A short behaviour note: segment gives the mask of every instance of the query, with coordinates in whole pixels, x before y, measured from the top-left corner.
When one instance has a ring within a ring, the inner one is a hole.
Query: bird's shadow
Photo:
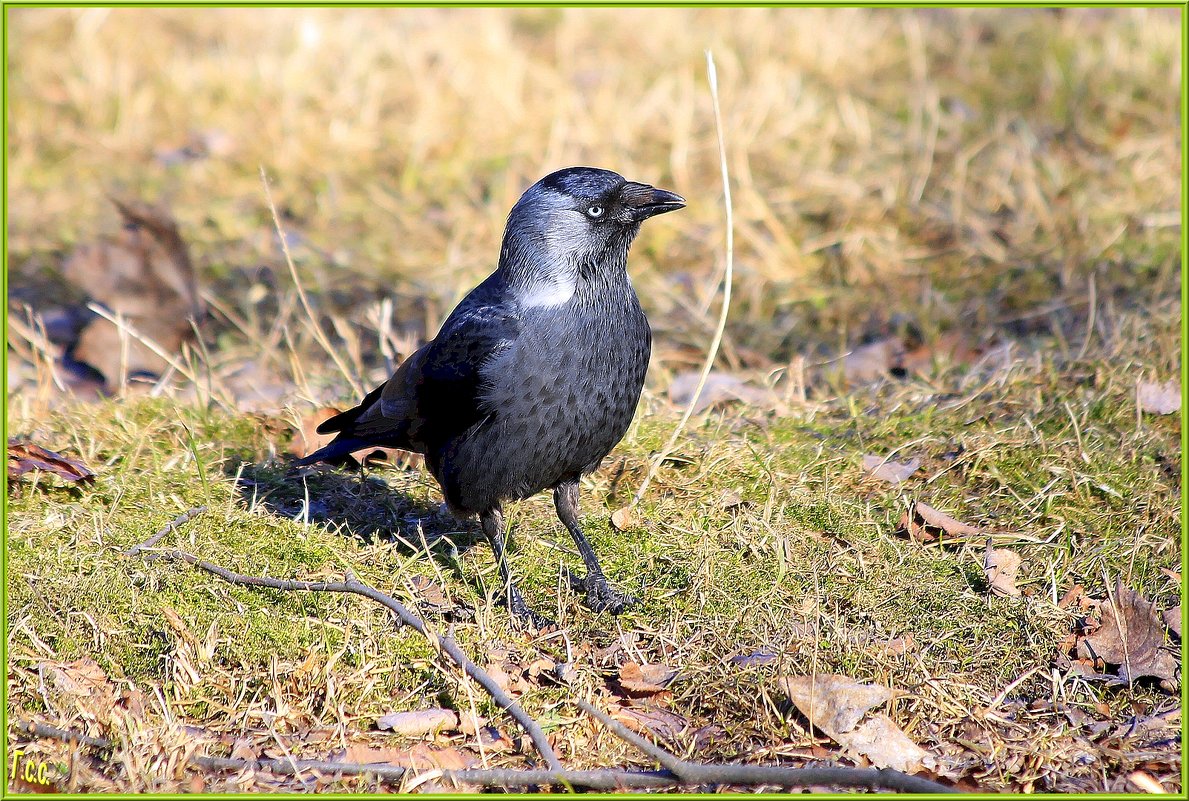
[[[402,553],[427,555],[455,574],[457,579],[465,583],[458,557],[481,540],[482,536],[476,521],[459,519],[437,505],[415,497],[383,480],[370,467],[365,470],[297,469],[286,463],[260,464],[242,463],[228,466],[227,471],[235,480],[236,493],[246,508],[264,510],[271,515],[325,528],[330,532],[368,544],[391,543]]]

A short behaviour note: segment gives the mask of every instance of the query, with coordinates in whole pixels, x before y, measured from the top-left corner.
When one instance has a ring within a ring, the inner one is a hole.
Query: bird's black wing
[[[506,300],[495,274],[469,294],[450,315],[436,338],[411,355],[387,382],[370,392],[359,405],[325,422],[317,428],[319,433],[339,433],[332,443],[299,461],[304,464],[320,461],[343,462],[349,453],[371,446],[391,447],[423,452],[465,431],[486,416],[481,400],[481,367],[516,343],[521,321],[517,308]]]

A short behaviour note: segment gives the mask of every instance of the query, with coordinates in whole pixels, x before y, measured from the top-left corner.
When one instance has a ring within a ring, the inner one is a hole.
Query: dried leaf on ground
[[[651,664],[639,665],[633,662],[628,662],[621,667],[618,678],[620,686],[629,693],[642,695],[658,693],[664,691],[667,686],[676,677],[678,670],[663,664]]]
[[[422,604],[429,607],[435,611],[448,611],[454,607],[445,594],[444,590],[429,578],[422,576],[415,576],[410,579],[410,583],[417,594]]]
[[[914,458],[907,462],[901,462],[886,460],[882,457],[871,455],[863,455],[862,460],[863,466],[874,478],[897,485],[905,481],[919,469],[921,463],[919,458]]]
[[[1022,562],[1021,557],[1016,553],[1008,549],[992,549],[990,539],[988,539],[986,553],[984,559],[983,568],[993,593],[1001,597],[1017,597],[1021,595],[1021,591],[1016,585],[1015,580]]]
[[[637,520],[630,507],[622,507],[612,512],[610,519],[611,525],[618,531],[626,531],[638,526]]]
[[[459,715],[452,710],[440,708],[422,710],[388,713],[377,719],[378,728],[391,731],[396,734],[412,737],[419,737],[445,729],[457,729],[460,723]]]
[[[1164,646],[1164,624],[1157,612],[1155,605],[1148,602],[1137,592],[1119,582],[1116,586],[1113,598],[1101,606],[1102,624],[1098,631],[1086,637],[1085,642],[1097,657],[1109,664],[1119,665],[1119,677],[1124,680],[1132,680],[1146,675],[1170,681],[1177,673],[1178,661]]]
[[[49,472],[67,481],[74,482],[94,480],[95,474],[80,461],[63,456],[33,443],[8,440],[8,475],[11,480],[33,470]]]
[[[464,734],[473,736],[477,734],[482,728],[488,724],[489,718],[466,711],[459,715],[460,721],[457,729]]]
[[[911,634],[904,636],[890,639],[882,645],[880,650],[887,655],[897,656],[906,654],[916,650],[917,644],[913,636]]]
[[[781,684],[793,703],[811,723],[834,740],[839,741],[840,736],[850,731],[869,710],[892,699],[892,690],[881,685],[860,683],[846,676],[831,674],[820,674],[809,676],[794,676],[781,678]]]
[[[691,738],[693,745],[693,750],[697,753],[713,746],[727,743],[729,739],[727,732],[721,727],[716,724],[707,724],[694,731]]]
[[[485,726],[479,730],[478,739],[485,750],[498,753],[513,750],[516,744],[501,730],[492,726]]]
[[[1085,590],[1083,585],[1077,584],[1063,595],[1059,600],[1057,604],[1059,608],[1064,609],[1068,608],[1076,602],[1084,595]]]
[[[746,667],[770,664],[778,660],[776,654],[766,651],[761,650],[746,654],[742,654],[731,657],[729,661],[731,664],[742,667]]]
[[[184,342],[194,339],[191,321],[200,319],[204,311],[188,249],[170,212],[136,200],[111,198],[123,219],[123,226],[117,236],[79,247],[63,264],[63,274],[96,302],[127,320],[138,333],[168,354],[177,353]],[[129,376],[139,373],[162,374],[169,363],[137,338],[123,334],[116,325],[101,317],[95,317],[82,331],[72,349],[72,357],[97,369],[111,385],[118,382],[121,372]]]
[[[580,675],[573,662],[565,662],[556,664],[554,671],[554,675],[559,682],[569,685],[577,681]]]
[[[499,664],[494,664],[486,667],[485,669],[488,674],[501,690],[507,693],[512,692],[512,678]]]
[[[721,404],[737,402],[760,408],[778,408],[780,399],[772,390],[747,384],[739,377],[719,371],[712,371],[708,376],[692,412],[697,413]],[[675,406],[683,408],[688,405],[697,387],[701,372],[690,372],[677,374],[669,387],[669,399]]]
[[[906,350],[903,341],[897,337],[891,337],[856,347],[846,354],[843,360],[843,367],[846,380],[850,383],[866,383],[890,376],[892,372],[904,369],[904,361]]]
[[[1182,631],[1182,614],[1181,605],[1178,605],[1163,612],[1162,616],[1165,623],[1174,634],[1180,639]]]
[[[476,764],[477,760],[472,756],[453,748],[442,748],[419,742],[409,749],[394,747],[373,748],[366,743],[352,743],[335,757],[335,761],[360,764],[387,764],[415,769],[420,771],[434,769],[465,769]]]
[[[954,365],[969,365],[985,352],[985,349],[972,342],[969,333],[965,330],[953,330],[939,336],[935,341],[923,344],[906,353],[902,360],[903,368],[911,373],[931,374],[935,360]]]
[[[718,499],[718,506],[725,510],[734,509],[743,506],[747,504],[738,490],[724,490],[720,495]]]
[[[1163,383],[1142,381],[1137,384],[1137,402],[1141,411],[1160,415],[1173,414],[1181,409],[1181,389],[1180,384],[1177,380],[1173,379]]]
[[[93,659],[85,657],[69,663],[59,663],[45,662],[41,663],[41,669],[51,680],[54,686],[63,693],[80,697],[93,697],[106,696],[113,693],[113,688],[106,674]]]
[[[254,748],[250,740],[245,738],[237,738],[234,743],[230,754],[231,758],[249,761],[254,761],[260,758],[260,754],[258,750]]]
[[[612,712],[612,717],[619,721],[629,728],[641,734],[654,736],[670,743],[676,743],[681,735],[689,728],[689,721],[674,712],[651,705],[641,706],[622,706]]]
[[[877,714],[853,731],[843,733],[835,738],[847,751],[865,758],[878,768],[887,768],[913,774],[925,767],[932,767],[934,762],[929,753],[917,745],[886,715]]]
[[[1151,775],[1143,771],[1133,771],[1127,775],[1127,780],[1142,791],[1151,794],[1164,794],[1168,792],[1158,780]]]
[[[915,542],[934,542],[941,532],[957,537],[979,535],[983,533],[980,529],[961,522],[950,516],[933,508],[922,502],[917,501],[912,504],[911,510],[903,514],[900,521],[900,531],[906,531]]]

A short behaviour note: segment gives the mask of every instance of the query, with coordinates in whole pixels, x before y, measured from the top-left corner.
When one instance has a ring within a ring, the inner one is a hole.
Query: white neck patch
[[[541,282],[530,288],[522,290],[517,298],[523,308],[547,308],[554,307],[564,304],[572,298],[576,290],[576,280],[567,276],[559,276],[551,281]]]

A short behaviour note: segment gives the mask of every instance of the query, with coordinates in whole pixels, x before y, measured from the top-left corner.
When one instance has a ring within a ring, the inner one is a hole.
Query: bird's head
[[[685,200],[673,192],[630,181],[611,171],[588,167],[570,167],[544,177],[525,192],[509,214],[501,256],[501,268],[523,288],[529,305],[557,305],[570,297],[583,280],[594,281],[624,272],[627,252],[644,219],[685,207]]]

